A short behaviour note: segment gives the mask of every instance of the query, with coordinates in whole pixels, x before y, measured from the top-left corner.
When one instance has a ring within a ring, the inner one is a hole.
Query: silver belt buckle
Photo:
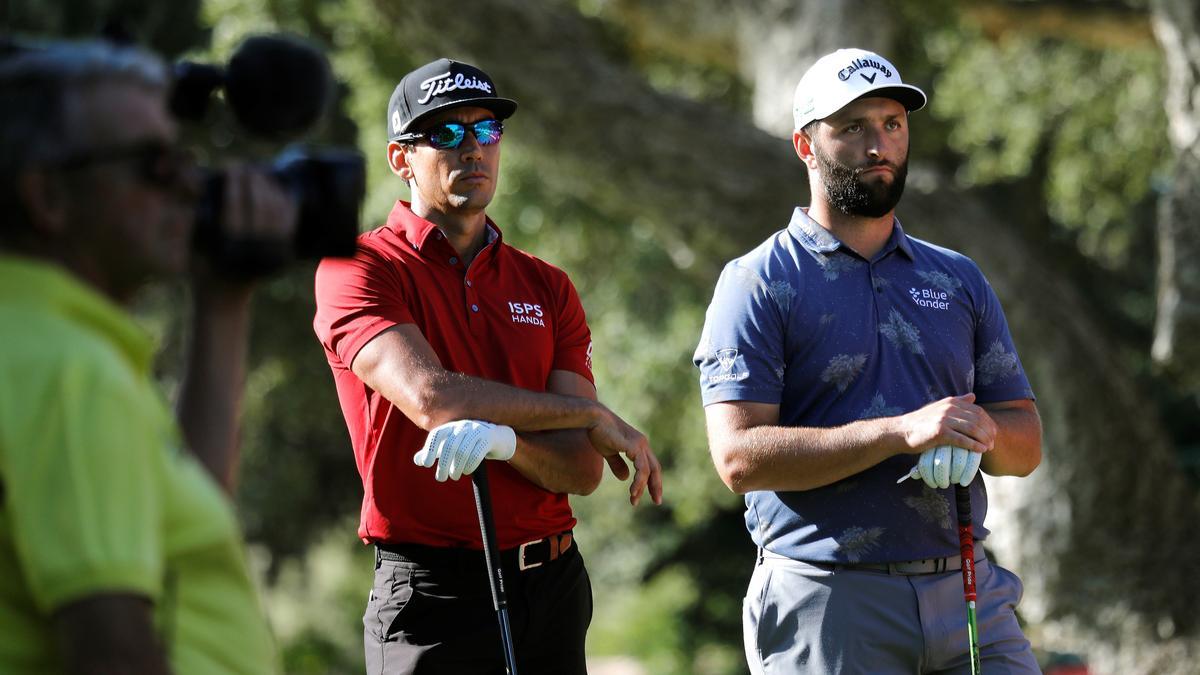
[[[521,544],[518,551],[518,567],[520,571],[523,571],[544,565],[542,562],[527,564],[525,560],[526,547],[546,541],[544,538]]]

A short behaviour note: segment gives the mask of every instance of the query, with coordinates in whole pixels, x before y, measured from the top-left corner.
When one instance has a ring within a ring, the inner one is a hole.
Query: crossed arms
[[[654,503],[661,503],[662,488],[661,467],[644,435],[597,401],[594,386],[580,375],[564,370],[551,371],[545,394],[446,370],[427,341],[414,324],[402,324],[385,330],[360,349],[350,368],[365,384],[381,394],[422,429],[429,430],[451,420],[476,419],[509,426],[517,432],[517,451],[509,463],[530,481],[549,491],[588,494],[598,485],[603,471],[602,457],[621,481],[629,477],[629,468],[620,455],[624,454],[633,464],[633,479],[629,487],[631,503],[636,504],[647,489]]]

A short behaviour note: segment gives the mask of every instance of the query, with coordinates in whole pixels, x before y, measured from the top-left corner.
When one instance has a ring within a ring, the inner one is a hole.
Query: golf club
[[[979,639],[976,612],[976,590],[973,545],[973,534],[970,493],[969,488],[956,484],[955,489],[960,547],[961,563],[965,601],[967,606],[968,632],[972,675],[981,675]]]
[[[517,669],[509,619],[502,571],[498,557],[490,494],[485,463],[471,474],[477,511],[494,607],[497,612],[506,663],[506,670],[509,675],[517,675]]]

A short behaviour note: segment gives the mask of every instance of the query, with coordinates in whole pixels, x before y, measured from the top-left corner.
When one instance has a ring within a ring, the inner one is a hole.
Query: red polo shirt
[[[406,202],[397,202],[385,226],[359,236],[357,254],[351,259],[325,259],[317,269],[315,329],[331,368],[365,490],[358,533],[364,541],[483,548],[470,480],[436,482],[433,470],[416,466],[412,459],[428,435],[381,395],[367,387],[349,368],[360,349],[383,330],[399,324],[416,324],[446,369],[531,390],[545,391],[551,370],[568,370],[590,379],[590,334],[577,293],[564,271],[504,243],[497,227],[488,220],[496,234],[467,269],[435,224],[414,215]],[[529,482],[507,463],[487,462],[499,544],[502,550],[573,527],[575,523],[566,495],[551,493]]]

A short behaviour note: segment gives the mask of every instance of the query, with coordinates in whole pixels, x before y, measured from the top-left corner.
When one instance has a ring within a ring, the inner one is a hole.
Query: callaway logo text
[[[933,289],[918,289],[914,287],[909,289],[909,293],[915,303],[919,306],[930,309],[946,310],[949,309],[949,294],[945,291]]]
[[[488,82],[458,73],[452,77],[450,71],[428,79],[420,83],[420,90],[427,92],[417,103],[424,104],[434,97],[450,91],[462,89],[475,89],[488,94],[492,93],[492,87]]]
[[[868,68],[872,68],[881,72],[888,78],[893,77],[893,73],[883,64],[871,59],[854,59],[850,65],[838,72],[838,76],[840,80],[845,81],[858,70]],[[869,82],[873,83],[877,74],[868,75],[860,73],[860,75]]]
[[[545,324],[543,320],[544,314],[540,304],[536,304],[511,301],[507,303],[511,314],[511,318],[514,323],[521,323],[535,325],[545,328]]]

